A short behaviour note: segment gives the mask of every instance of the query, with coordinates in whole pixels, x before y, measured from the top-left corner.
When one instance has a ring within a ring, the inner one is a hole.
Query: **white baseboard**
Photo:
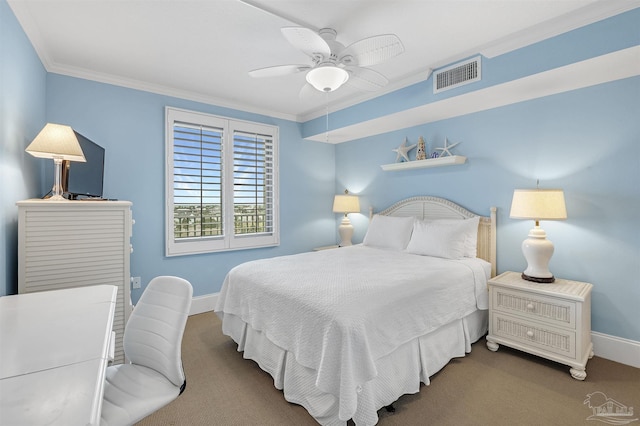
[[[193,315],[211,311],[213,311],[215,307],[219,293],[215,293],[202,296],[197,296],[192,298],[192,302],[190,311],[189,315]]]
[[[640,342],[600,333],[596,332],[592,332],[592,341],[594,348],[594,352],[596,356],[638,368],[640,368]]]
[[[596,332],[592,332],[592,339],[595,355],[600,357],[634,367],[640,368],[640,342],[600,333]],[[202,296],[193,297],[190,313],[192,315],[213,311],[218,297],[219,293],[215,293]]]

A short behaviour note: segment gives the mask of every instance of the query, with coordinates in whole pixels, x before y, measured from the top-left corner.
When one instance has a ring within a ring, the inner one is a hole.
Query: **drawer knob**
[[[528,308],[526,309],[530,311],[534,310],[534,305],[532,303],[528,303],[530,304],[527,304],[526,308]]]
[[[529,338],[533,338],[534,336],[534,332],[530,330],[528,330],[526,334]]]

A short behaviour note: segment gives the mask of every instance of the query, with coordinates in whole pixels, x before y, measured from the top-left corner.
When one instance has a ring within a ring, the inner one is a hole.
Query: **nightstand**
[[[591,340],[591,296],[592,284],[561,279],[549,284],[539,284],[522,279],[520,273],[506,272],[489,281],[489,333],[486,337],[488,349],[496,352],[501,344],[532,354],[570,366],[571,377],[583,381],[586,377],[586,366],[588,359],[593,358],[593,346]]]

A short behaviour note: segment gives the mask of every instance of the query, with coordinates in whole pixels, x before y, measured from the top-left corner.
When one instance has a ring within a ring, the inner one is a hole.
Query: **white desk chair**
[[[193,290],[189,282],[178,277],[160,276],[151,280],[134,309],[126,325],[123,339],[124,351],[130,363],[111,366],[107,367],[101,421],[101,426],[121,426],[133,424],[168,404],[180,395],[186,386],[186,382],[181,359],[181,343],[191,303]]]

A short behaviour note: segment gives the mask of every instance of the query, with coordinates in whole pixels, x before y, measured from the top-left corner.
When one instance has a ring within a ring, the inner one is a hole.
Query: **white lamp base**
[[[526,280],[541,283],[552,283],[556,280],[548,268],[549,261],[554,251],[554,247],[552,242],[546,239],[546,232],[537,225],[529,233],[528,238],[522,242],[522,248],[523,254],[527,261],[528,265],[521,277]]]
[[[345,214],[338,229],[339,234],[341,240],[339,244],[340,247],[351,246],[352,244],[351,240],[353,235],[354,229],[348,218],[346,214]]]

